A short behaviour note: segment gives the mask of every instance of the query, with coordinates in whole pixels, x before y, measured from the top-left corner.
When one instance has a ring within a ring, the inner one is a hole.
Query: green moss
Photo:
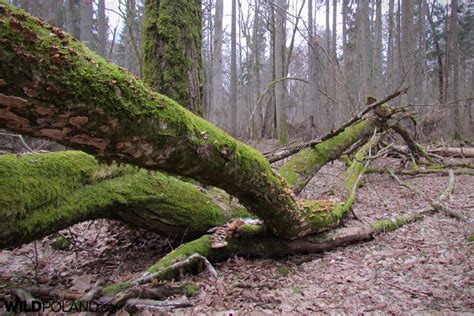
[[[192,297],[198,294],[199,290],[199,287],[196,285],[191,283],[187,283],[183,285],[184,292],[187,297]]]
[[[67,239],[62,236],[58,236],[51,244],[51,247],[58,250],[65,250],[69,248],[71,244],[71,241]]]
[[[52,153],[20,155],[6,154],[0,156],[0,216],[3,218],[11,216],[25,216],[31,211],[47,205],[55,204],[69,194],[78,188],[92,181],[94,173],[98,168],[97,162],[93,157],[81,152],[64,151]]]
[[[246,236],[253,236],[260,235],[264,232],[264,228],[262,225],[252,224],[245,224],[241,226],[240,226],[238,230],[239,232],[240,233]]]
[[[187,177],[221,188],[238,199],[248,210],[264,220],[274,233],[290,238],[297,236],[301,229],[300,208],[284,183],[271,169],[267,160],[257,151],[239,142],[204,120],[195,116],[171,99],[152,92],[149,87],[130,74],[93,53],[78,41],[26,14],[24,19],[17,19],[14,15],[23,13],[1,0],[4,11],[11,11],[0,15],[0,39],[2,48],[0,52],[0,77],[6,84],[2,86],[2,94],[23,97],[25,85],[36,89],[37,96],[32,99],[49,108],[54,114],[44,116],[40,122],[33,108],[38,104],[32,103],[27,110],[18,109],[17,114],[29,120],[32,125],[32,130],[21,130],[40,137],[44,128],[70,128],[71,132],[66,136],[61,136],[58,141],[66,145],[95,154],[108,161],[118,160],[131,163],[148,169],[161,170]],[[83,133],[102,141],[101,146],[73,141],[71,136]],[[61,115],[88,117],[87,125],[80,129],[73,126]],[[171,16],[165,12],[158,19],[165,19]],[[192,5],[186,1],[178,6]],[[24,34],[33,33],[33,37]]]
[[[474,235],[471,235],[467,238],[468,242],[474,242]]]
[[[312,177],[318,170],[328,162],[337,158],[348,148],[354,143],[365,136],[375,128],[374,124],[370,119],[366,119],[356,124],[350,126],[338,135],[320,143],[313,147],[304,149],[294,156],[280,168],[279,172],[287,181],[290,186],[297,190],[301,189],[308,181],[308,177]]]
[[[201,52],[201,10],[200,1],[194,0],[177,2],[172,0],[163,0],[159,2],[148,0],[145,4],[144,33],[144,78],[156,91],[168,96],[182,104],[195,113],[202,114],[201,95],[192,95],[190,84],[190,77],[197,76],[192,80],[198,80],[197,84],[203,83]]]
[[[292,289],[292,293],[296,295],[304,295],[303,291],[298,287],[293,287]]]
[[[155,264],[151,266],[148,270],[148,272],[152,273],[160,271],[168,267],[173,264],[182,260],[196,253],[207,258],[209,258],[212,251],[211,245],[212,241],[210,235],[205,235],[200,238],[182,245],[166,255],[165,257],[161,259]]]
[[[277,270],[278,273],[282,276],[288,276],[290,272],[290,269],[287,267],[279,267]]]
[[[407,220],[409,219],[403,217],[399,217],[392,219],[379,220],[372,224],[373,229],[377,232],[393,231],[405,225],[410,222],[422,219],[423,216],[421,214],[417,214],[413,220]]]
[[[106,296],[112,296],[123,290],[127,289],[134,286],[135,284],[132,282],[124,282],[120,283],[107,286],[103,288],[103,295]]]
[[[0,197],[0,214],[9,220],[0,221],[0,246],[12,245],[33,240],[67,227],[81,221],[97,218],[112,218],[121,220],[149,230],[168,235],[175,235],[188,238],[200,235],[212,227],[224,224],[229,218],[213,200],[191,183],[185,182],[158,172],[150,172],[125,165],[119,166],[99,165],[93,157],[81,152],[70,151],[64,152],[18,156],[14,155],[0,155],[0,188],[2,193]]]

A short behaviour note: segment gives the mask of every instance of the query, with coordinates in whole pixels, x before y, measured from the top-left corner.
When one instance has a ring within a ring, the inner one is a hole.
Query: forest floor
[[[367,312],[398,313],[474,313],[474,243],[466,239],[473,234],[473,227],[440,213],[433,213],[422,220],[390,233],[379,235],[373,241],[347,246],[321,254],[295,256],[274,260],[255,260],[236,257],[216,265],[219,277],[215,280],[206,272],[197,276],[188,276],[175,284],[193,283],[199,287],[199,294],[189,299],[193,307],[171,311],[181,314],[221,312],[226,315],[230,312],[266,314],[277,313],[342,313],[353,314]],[[139,230],[132,230],[117,222],[99,220],[78,224],[62,232],[66,237],[74,236],[74,245],[65,250],[56,250],[50,245],[57,236],[51,236],[37,242],[38,261],[35,265],[35,244],[31,243],[17,249],[0,251],[0,299],[6,292],[7,284],[33,285],[37,283],[84,293],[98,280],[107,283],[125,281],[140,275],[146,268],[172,249],[178,242]],[[370,174],[366,176],[353,209],[359,220],[350,215],[343,225],[357,225],[410,212],[428,204],[424,199],[401,187],[387,175]],[[335,162],[323,168],[302,193],[303,197],[314,199],[337,199],[341,192],[341,177],[344,167],[341,162]],[[456,176],[456,187],[447,205],[471,217],[474,210],[474,176]],[[425,175],[413,177],[402,177],[434,199],[447,186],[447,176]],[[386,159],[377,163],[396,167],[397,161]]]

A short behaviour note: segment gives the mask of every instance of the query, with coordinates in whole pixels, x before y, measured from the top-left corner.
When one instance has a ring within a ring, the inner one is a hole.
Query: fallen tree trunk
[[[99,165],[93,157],[81,152],[66,151],[54,153],[18,156],[12,154],[0,155],[0,215],[3,219],[0,223],[0,248],[13,247],[43,237],[80,222],[100,218],[115,219],[160,234],[186,239],[195,238],[205,233],[209,228],[223,224],[232,218],[249,214],[241,207],[223,207],[222,203],[217,203],[220,193],[215,190],[206,193],[194,185],[157,172],[150,172],[129,166],[115,166]]]
[[[442,156],[451,157],[472,158],[474,158],[474,148],[467,147],[437,147],[439,148],[430,149],[429,152],[432,153]]]
[[[266,226],[275,234],[288,239],[295,239],[321,230],[320,222],[315,221],[320,205],[299,203],[283,179],[272,171],[267,160],[255,150],[237,141],[211,124],[189,112],[171,100],[153,92],[145,85],[127,72],[97,56],[67,34],[9,5],[2,0],[0,4],[0,88],[0,127],[5,128],[24,134],[51,139],[68,146],[82,150],[108,161],[116,160],[155,170],[160,170],[194,179],[203,183],[218,187],[239,198],[240,202],[265,222]]]
[[[345,131],[346,128],[355,124],[362,120],[363,116],[373,110],[377,110],[384,105],[389,101],[397,97],[402,94],[406,93],[407,89],[398,90],[393,93],[382,100],[371,104],[338,128],[337,130],[331,131],[320,138],[314,139],[310,141],[302,143],[297,144],[293,144],[287,145],[267,153],[265,155],[269,162],[273,163],[295,154],[306,148],[315,146],[327,140],[332,138]],[[381,114],[378,116],[384,116],[383,113],[387,111],[383,110],[375,111]]]
[[[333,137],[319,143],[311,147],[304,148],[299,152],[291,157],[291,159],[282,166],[279,171],[282,176],[286,179],[296,194],[300,193],[306,185],[325,164],[340,157],[347,149],[357,142],[365,143],[382,124],[374,117],[360,121],[354,125],[346,128],[341,132]]]
[[[436,203],[430,205],[405,215],[394,218],[378,220],[368,225],[362,226],[339,228],[317,235],[307,236],[298,240],[285,240],[266,233],[262,226],[245,224],[239,227],[236,234],[229,237],[227,247],[216,249],[212,247],[213,241],[213,235],[205,235],[191,242],[182,245],[158,261],[137,279],[109,286],[103,289],[107,296],[119,296],[121,291],[155,280],[165,280],[178,279],[185,273],[192,273],[196,271],[195,261],[187,260],[197,254],[201,257],[205,257],[212,262],[218,262],[236,254],[243,256],[263,258],[272,258],[301,253],[313,253],[322,252],[353,243],[370,240],[379,234],[396,230],[405,225],[420,220],[429,213],[440,209]],[[449,197],[454,188],[454,177],[451,173],[446,189],[439,196],[436,201],[441,204]]]
[[[474,158],[474,148],[468,147],[440,147],[436,148],[428,149],[427,152],[429,154],[433,154],[438,156],[447,157],[470,158]],[[410,151],[409,147],[404,145],[402,146],[394,146],[398,151],[402,151],[406,153]]]
[[[65,151],[56,153],[19,155],[8,154],[0,156],[0,214],[4,220],[0,224],[0,248],[13,247],[48,235],[82,221],[100,218],[114,219],[167,236],[177,236],[184,240],[205,234],[209,228],[221,225],[233,218],[249,216],[248,212],[236,203],[222,202],[230,198],[222,191],[212,189],[206,192],[190,183],[156,172],[151,173],[131,166],[99,165],[93,157],[82,152]],[[356,158],[359,164],[353,164],[346,172],[347,201],[342,204],[328,203],[328,201],[306,201],[305,206],[319,210],[312,218],[319,226],[320,232],[337,226],[354,202],[358,181],[366,169],[361,165],[368,151],[380,141],[378,135],[361,150]]]

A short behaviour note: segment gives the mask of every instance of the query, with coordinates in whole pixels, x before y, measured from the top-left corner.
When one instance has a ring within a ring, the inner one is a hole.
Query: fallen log
[[[439,147],[437,148],[429,149],[429,152],[432,153],[442,156],[449,157],[472,158],[474,158],[474,148],[468,147]]]
[[[431,167],[423,168],[422,167],[411,169],[394,170],[394,173],[398,175],[407,175],[411,176],[426,175],[432,174],[449,175],[449,170],[443,166],[435,166]],[[454,175],[469,175],[474,176],[474,171],[466,168],[460,168],[458,169],[453,169]],[[387,173],[386,169],[380,168],[368,168],[366,172],[368,174],[375,173],[380,174]]]
[[[213,235],[206,235],[180,246],[150,267],[137,279],[105,287],[105,291],[110,295],[119,296],[121,291],[155,280],[167,280],[181,278],[184,272],[197,271],[192,265],[187,265],[185,270],[169,268],[180,262],[190,262],[188,258],[197,254],[206,258],[211,262],[216,262],[224,260],[231,256],[236,254],[249,257],[268,258],[283,257],[288,255],[323,252],[353,243],[361,242],[373,239],[376,235],[397,230],[398,228],[417,221],[437,209],[436,204],[431,203],[427,206],[399,217],[378,220],[368,225],[351,227],[339,228],[320,234],[308,236],[297,240],[284,240],[268,232],[260,225],[251,225],[245,224],[239,227],[239,233],[232,236],[227,240],[228,244],[225,248],[216,249],[212,247],[213,241]],[[450,177],[446,189],[442,191],[436,200],[440,203],[444,202],[450,195],[454,188],[454,179]]]
[[[429,148],[426,150],[429,154],[444,157],[470,158],[474,158],[474,148],[470,147],[438,147],[436,148]],[[398,151],[402,151],[406,153],[410,150],[408,146],[403,145],[401,146],[394,146],[397,150]]]
[[[0,0],[0,100],[0,127],[23,134],[50,139],[67,146],[85,151],[107,161],[117,161],[133,164],[147,169],[163,171],[193,179],[202,183],[217,187],[238,198],[248,211],[258,216],[273,233],[288,239],[295,239],[321,230],[321,223],[317,220],[320,206],[315,203],[300,203],[284,180],[272,170],[267,160],[257,151],[239,142],[208,122],[194,115],[169,98],[156,93],[132,75],[94,54],[79,42],[65,33]]]
[[[319,170],[327,163],[338,158],[349,148],[355,143],[359,141],[363,144],[368,140],[381,125],[374,116],[346,128],[341,132],[333,137],[319,143],[311,147],[304,148],[299,152],[292,156],[290,160],[283,164],[279,171],[281,175],[285,178],[295,194],[299,194]]]
[[[21,156],[10,154],[0,155],[0,215],[3,219],[0,223],[0,248],[16,246],[48,235],[82,221],[100,218],[114,219],[167,236],[174,236],[185,239],[194,238],[203,234],[211,227],[222,225],[233,217],[248,216],[246,210],[238,206],[226,206],[218,200],[225,195],[215,190],[206,192],[189,182],[185,182],[158,172],[148,172],[131,166],[99,165],[93,156],[77,151],[65,151],[45,154],[30,154]]]
[[[219,226],[236,217],[246,217],[250,216],[246,209],[236,203],[229,204],[228,195],[216,188],[205,191],[189,182],[185,182],[158,172],[150,172],[126,165],[101,165],[90,155],[76,151],[65,151],[42,154],[15,155],[11,154],[0,155],[0,214],[4,219],[0,224],[0,248],[12,247],[38,239],[83,221],[101,218],[113,219],[160,234],[187,240],[200,236],[212,227]],[[346,183],[348,202],[342,204],[330,203],[326,201],[307,201],[301,206],[319,210],[311,219],[320,232],[337,226],[354,202],[356,192],[352,188],[365,169],[355,163],[345,172],[348,174]],[[369,151],[381,138],[377,137],[359,152],[358,161],[362,162]]]
[[[402,94],[406,93],[407,89],[404,89],[396,91],[382,100],[374,103],[368,106],[345,123],[340,126],[335,130],[329,132],[323,136],[319,138],[306,142],[298,144],[292,144],[285,146],[279,148],[270,152],[265,153],[265,157],[267,158],[270,163],[274,163],[290,156],[297,153],[306,148],[315,146],[320,143],[336,136],[343,132],[348,127],[354,125],[363,119],[364,115],[384,105],[389,101],[397,97]],[[385,112],[383,110],[379,112]]]

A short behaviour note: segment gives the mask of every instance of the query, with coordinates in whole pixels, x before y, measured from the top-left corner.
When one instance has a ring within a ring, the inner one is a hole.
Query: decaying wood
[[[470,158],[474,158],[474,148],[468,147],[437,147],[439,148],[434,148],[429,150],[430,153],[433,153],[441,156],[452,157]]]
[[[435,148],[428,148],[427,150],[428,154],[439,157],[447,157],[470,158],[474,158],[474,148],[470,147],[439,147]],[[398,151],[402,151],[406,153],[410,150],[408,146],[394,146]]]
[[[183,299],[168,300],[164,301],[160,301],[148,299],[130,299],[126,301],[125,307],[128,312],[135,313],[139,312],[145,309],[149,311],[151,309],[152,311],[156,310],[160,311],[173,309],[189,307],[193,306],[189,300],[181,298]]]

